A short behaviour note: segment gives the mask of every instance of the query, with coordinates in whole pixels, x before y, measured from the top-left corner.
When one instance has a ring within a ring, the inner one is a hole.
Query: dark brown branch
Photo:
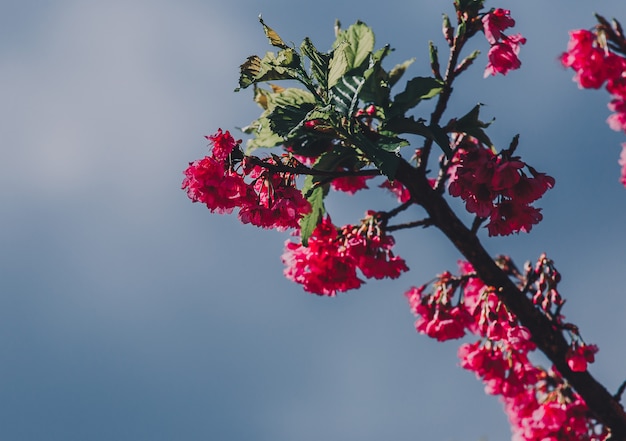
[[[255,156],[247,156],[249,162],[276,173],[288,173],[300,175],[305,175],[322,176],[331,178],[337,178],[349,176],[382,176],[381,172],[377,169],[371,169],[355,171],[349,170],[326,171],[308,167],[303,165],[290,166],[281,163],[275,164],[269,163]]]
[[[431,188],[425,175],[405,161],[401,160],[396,177],[409,191],[413,199],[427,211],[433,224],[439,228],[470,263],[485,284],[495,287],[499,297],[503,302],[517,317],[522,325],[529,329],[537,346],[541,350],[582,397],[597,420],[609,428],[612,434],[611,440],[626,441],[626,413],[617,400],[588,372],[573,372],[565,361],[569,345],[561,332],[548,318],[535,308],[531,300],[519,290],[506,273],[498,266],[484,248],[479,240],[460,220],[452,210],[443,196]]]
[[[615,395],[614,394],[614,399],[618,401],[618,402],[621,401],[621,398],[623,394],[626,389],[626,381],[624,381],[620,386],[617,391]]]
[[[444,84],[442,92],[438,95],[438,99],[435,108],[431,114],[430,121],[431,126],[438,125],[447,107],[448,102],[453,90],[452,85],[456,77],[455,71],[462,48],[467,40],[466,35],[462,35],[455,37],[452,47],[451,46],[448,62],[444,76]],[[423,147],[421,159],[419,166],[420,171],[425,171],[427,166],[428,160],[433,143],[432,138],[427,138]]]
[[[380,212],[378,213],[381,219],[383,219],[386,223],[386,221],[404,211],[412,205],[415,203],[411,200],[408,201],[403,203],[394,209],[391,210],[387,212]]]

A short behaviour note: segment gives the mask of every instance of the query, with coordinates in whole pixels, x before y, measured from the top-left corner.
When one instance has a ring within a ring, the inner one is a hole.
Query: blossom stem
[[[431,114],[430,121],[430,125],[434,126],[438,125],[446,109],[450,97],[453,90],[452,85],[456,77],[456,67],[462,49],[467,39],[467,34],[461,33],[455,37],[450,52],[446,69],[443,80],[444,84],[442,92],[438,95],[438,99],[435,108]],[[418,166],[418,170],[422,173],[425,173],[431,149],[434,141],[430,138],[427,138],[424,144],[421,155],[421,160]]]

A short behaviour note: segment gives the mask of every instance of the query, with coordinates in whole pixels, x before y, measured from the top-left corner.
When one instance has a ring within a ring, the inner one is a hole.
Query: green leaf
[[[294,127],[298,126],[315,104],[315,97],[308,91],[296,88],[281,88],[273,86],[274,92],[256,87],[255,94],[255,101],[261,105],[265,110],[259,118],[243,129],[245,133],[251,134],[255,137],[247,142],[248,152],[261,147],[273,147],[284,143],[285,138]]]
[[[359,102],[359,93],[365,82],[364,77],[359,75],[357,76],[346,75],[346,76],[341,77],[334,87],[330,91],[329,96],[331,103],[333,103],[337,111],[344,116],[349,116],[353,114]]]
[[[452,131],[467,134],[477,139],[482,143],[493,148],[493,144],[483,129],[488,127],[493,121],[488,122],[484,122],[479,119],[479,112],[482,104],[479,103],[474,107],[465,115],[457,120],[453,125]]]
[[[325,176],[320,176],[308,175],[305,179],[302,191],[304,197],[308,200],[312,207],[312,211],[301,219],[300,224],[300,233],[303,246],[308,246],[308,240],[312,232],[319,223],[325,213],[325,209],[323,201],[328,192],[330,187],[329,183],[321,184],[325,180]],[[329,151],[321,154],[313,166],[313,170],[328,171],[334,171],[344,161],[354,156],[354,151],[346,149]]]
[[[313,94],[305,89],[295,88],[289,88],[281,89],[274,93],[268,94],[267,101],[268,110],[272,110],[277,107],[293,106],[297,107],[303,104],[313,104],[316,102]]]
[[[374,49],[375,39],[373,31],[364,22],[358,21],[347,29],[340,31],[335,44],[338,48],[340,42],[347,42],[348,44],[345,53],[350,67],[350,69],[358,67],[368,60]]]
[[[371,58],[375,40],[373,31],[366,25],[362,22],[358,21],[345,30],[340,30],[333,46],[333,50],[332,57],[329,64],[328,87],[333,87],[339,80],[343,76],[353,69],[367,67]]]
[[[348,42],[342,42],[333,52],[332,57],[329,63],[328,82],[328,88],[333,87],[342,76],[346,74],[351,67],[347,55],[347,50]]]
[[[388,132],[380,131],[376,133],[380,136],[376,140],[376,145],[381,149],[386,151],[395,153],[399,152],[400,148],[411,144],[407,141],[399,137],[393,132]]]
[[[431,125],[427,127],[430,133],[430,137],[442,150],[448,159],[451,158],[453,153],[450,147],[450,141],[447,133],[444,129],[437,125]]]
[[[408,110],[416,106],[420,102],[425,99],[429,99],[439,94],[443,89],[444,82],[431,77],[417,77],[408,81],[405,89],[406,90],[395,96],[390,112],[388,116],[391,117],[402,115]]]
[[[370,159],[379,170],[391,180],[393,180],[399,165],[400,157],[394,153],[384,150],[369,139],[363,133],[358,133],[354,135],[356,143],[356,147],[364,153],[368,159]]]
[[[307,36],[300,46],[301,53],[309,59],[311,64],[311,72],[314,78],[319,84],[322,89],[327,90],[328,88],[329,64],[331,59],[330,55],[319,52]]]
[[[311,205],[312,210],[300,220],[300,235],[303,246],[308,246],[308,241],[313,231],[320,222],[325,213],[324,200],[325,193],[327,192],[323,185],[315,185],[312,175],[306,177],[302,191],[308,201]]]
[[[271,129],[270,122],[266,117],[261,117],[243,129],[244,133],[253,135],[254,137],[248,140],[246,144],[246,153],[249,154],[254,150],[258,148],[271,148],[283,144],[284,138],[276,133]]]
[[[373,63],[363,74],[365,82],[361,88],[359,95],[360,100],[366,103],[373,103],[381,110],[388,107],[390,92],[389,75],[382,67],[382,60],[392,51],[388,45],[374,53],[372,57]]]
[[[419,135],[432,140],[441,148],[448,158],[450,158],[452,154],[449,144],[449,140],[448,135],[445,130],[437,125],[426,126],[422,121],[415,121],[413,117],[409,118],[398,118],[388,121],[385,128],[393,132],[408,133]]]
[[[259,16],[259,20],[262,26],[263,26],[264,32],[269,41],[272,46],[278,47],[282,49],[287,49],[288,47],[277,33],[271,28],[265,24],[261,16]]]

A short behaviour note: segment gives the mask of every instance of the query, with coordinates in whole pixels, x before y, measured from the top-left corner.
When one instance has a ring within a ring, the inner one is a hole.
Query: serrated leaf
[[[382,67],[382,60],[392,51],[388,45],[374,53],[372,57],[373,63],[363,74],[365,81],[359,93],[360,100],[366,103],[374,103],[380,111],[388,106],[390,92],[389,75]]]
[[[359,101],[359,93],[365,81],[365,79],[361,76],[355,76],[347,75],[342,77],[341,77],[334,87],[329,91],[329,97],[332,104],[334,104],[336,111],[345,116],[350,116],[355,110]]]
[[[308,176],[305,180],[305,188],[303,188],[303,193],[308,201],[311,205],[311,212],[305,215],[300,221],[300,235],[303,246],[308,246],[308,241],[313,231],[320,222],[325,213],[324,200],[325,193],[324,186],[317,186],[313,187],[313,176]],[[308,195],[306,195],[304,191],[307,186],[309,183],[307,191]]]
[[[246,144],[246,153],[249,154],[254,150],[258,148],[271,148],[283,144],[284,138],[273,131],[270,126],[270,121],[265,117],[261,117],[243,129],[244,133],[253,135],[253,138],[249,139]]]
[[[493,120],[489,122],[484,122],[479,119],[479,113],[481,104],[477,104],[465,115],[456,121],[453,126],[453,131],[461,133],[465,133],[477,139],[482,143],[493,148],[493,144],[483,129],[488,127]]]
[[[404,91],[395,96],[390,110],[389,117],[392,117],[402,115],[408,110],[416,106],[420,102],[425,99],[429,99],[439,94],[443,90],[444,82],[431,77],[416,77],[408,81]]]
[[[365,154],[367,158],[373,162],[380,172],[386,176],[392,181],[395,177],[396,172],[399,165],[400,157],[393,153],[385,150],[380,147],[367,138],[364,134],[360,133],[355,134],[356,147],[360,149]]]
[[[396,153],[401,149],[399,148],[406,146],[410,144],[407,140],[402,139],[392,132],[387,132],[379,131],[378,133],[377,131],[378,137],[376,140],[376,145],[381,149],[389,152]]]
[[[288,47],[277,33],[271,28],[265,24],[261,16],[259,16],[259,20],[263,28],[265,34],[269,41],[271,45],[284,49],[287,49]]]
[[[300,125],[304,120],[305,122],[308,113],[314,108],[314,104],[310,103],[303,103],[299,105],[277,105],[267,116],[271,130],[281,137],[287,137],[293,129]]]
[[[355,68],[361,66],[369,57],[374,50],[375,38],[373,31],[364,22],[359,21],[348,27],[348,29],[340,31],[335,44],[336,48],[340,46],[342,42],[348,42],[345,53],[349,64],[349,69]]]
[[[314,78],[319,84],[322,89],[327,90],[329,86],[328,87],[329,64],[331,59],[330,55],[319,52],[307,36],[300,47],[301,53],[309,59],[311,64],[311,72]]]
[[[449,138],[447,133],[444,129],[437,125],[432,125],[427,127],[430,132],[433,140],[439,147],[440,147],[448,159],[451,158],[453,153],[450,147],[450,143]]]
[[[243,129],[245,133],[251,134],[255,137],[247,142],[248,152],[261,147],[273,147],[284,143],[287,134],[304,119],[315,103],[315,98],[311,93],[305,90],[296,88],[284,88],[273,86],[271,91],[260,88],[255,88],[255,99],[265,110],[259,118]]]

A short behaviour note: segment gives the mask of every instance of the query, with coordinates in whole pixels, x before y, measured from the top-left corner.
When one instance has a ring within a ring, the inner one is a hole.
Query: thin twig
[[[397,230],[413,228],[418,227],[422,227],[426,228],[434,224],[430,218],[420,220],[391,226],[388,226],[384,229],[387,231],[397,231]]]

